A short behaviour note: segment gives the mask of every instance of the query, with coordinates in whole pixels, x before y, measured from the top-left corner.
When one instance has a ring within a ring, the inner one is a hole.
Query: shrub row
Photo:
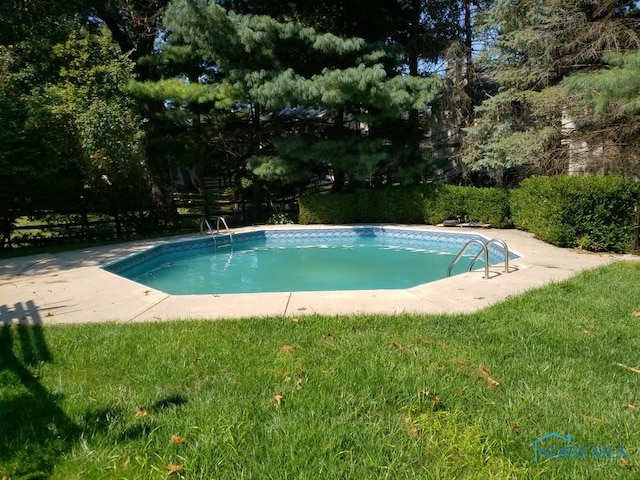
[[[323,223],[327,224],[348,223],[405,223],[410,224],[421,223],[438,224],[449,219],[456,219],[462,222],[472,222],[487,223],[500,228],[510,225],[508,209],[508,196],[505,190],[493,188],[477,188],[430,184],[414,187],[392,187],[380,189],[364,189],[349,193],[329,194],[307,194],[300,197],[300,224]]]
[[[557,176],[555,177],[532,177],[524,180],[519,187],[511,192],[510,201],[513,222],[516,228],[532,232],[539,238],[549,243],[564,247],[575,247],[595,251],[605,251],[622,252],[627,251],[634,246],[634,235],[638,225],[637,209],[640,199],[640,184],[618,177],[608,176],[574,177],[570,176]]]
[[[612,176],[586,177],[555,176],[527,178],[518,188],[510,191],[494,188],[478,188],[447,185],[424,185],[416,187],[392,187],[381,189],[364,189],[349,193],[333,194],[305,194],[300,199],[300,224],[398,223],[413,224],[417,223],[438,224],[450,219],[475,223],[487,223],[500,229],[511,226],[534,233],[539,238],[549,243],[563,247],[574,247],[597,251],[624,252],[633,247],[638,222],[637,207],[640,202],[640,184]]]
[[[408,224],[423,223],[424,187],[395,187],[382,189],[365,189],[350,193],[328,194],[309,194],[301,196],[299,200],[300,209],[299,218],[299,224],[318,224],[383,223],[404,223]]]
[[[447,185],[429,186],[424,204],[424,222],[436,225],[450,219],[455,219],[465,223],[475,223],[490,224],[497,228],[504,228],[510,226],[508,193],[505,189],[491,188],[478,188]]]

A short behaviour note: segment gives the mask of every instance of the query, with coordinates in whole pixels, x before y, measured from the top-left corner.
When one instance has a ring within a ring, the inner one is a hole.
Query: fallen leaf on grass
[[[428,390],[422,390],[421,393],[424,397],[428,398],[432,403],[434,409],[438,409],[442,402],[439,396],[435,395],[434,395]]]
[[[515,422],[511,422],[507,420],[505,420],[506,423],[509,427],[514,433],[520,433],[518,424]]]
[[[635,310],[632,312],[632,316],[635,317],[640,317],[640,311],[636,310]]]
[[[178,464],[172,464],[170,463],[165,466],[165,468],[170,476],[171,475],[179,472],[183,470],[183,466]]]
[[[302,388],[303,382],[302,375],[298,373],[295,385],[297,390],[303,389]]]
[[[454,360],[454,366],[458,369],[466,369],[467,365],[467,361],[462,359],[458,359]]]
[[[634,411],[639,407],[636,405],[632,404],[628,404],[624,407],[628,410],[630,411]]]
[[[324,335],[323,340],[326,341],[333,339],[334,337],[332,333],[328,333]]]
[[[616,365],[636,374],[640,374],[640,369],[637,369],[620,363],[616,363]]]
[[[171,441],[175,444],[181,444],[185,442],[185,438],[183,436],[179,435],[174,435],[171,437]]]
[[[583,333],[587,334],[591,334],[595,332],[595,329],[591,328],[587,328],[583,330]]]
[[[148,409],[144,408],[139,408],[134,415],[135,419],[138,419],[148,415]]]
[[[298,324],[299,322],[299,318],[291,318],[291,322],[295,324]]]
[[[422,431],[422,430],[416,427],[406,429],[409,436],[414,437],[419,436]]]
[[[404,348],[401,343],[400,343],[396,341],[392,341],[390,345],[394,347],[399,350],[402,350]]]
[[[623,467],[628,468],[632,468],[633,466],[633,464],[629,461],[624,458],[623,457],[620,461]]]
[[[283,400],[283,394],[279,392],[274,395],[274,400],[276,408],[280,408],[282,404]]]
[[[281,347],[281,352],[286,353],[291,353],[297,348],[293,345],[285,345]]]
[[[500,382],[490,376],[489,372],[487,371],[483,365],[480,365],[477,370],[480,376],[492,387],[496,387],[500,386]]]
[[[582,415],[584,419],[596,424],[600,424],[604,423],[604,420],[599,418],[586,415]]]

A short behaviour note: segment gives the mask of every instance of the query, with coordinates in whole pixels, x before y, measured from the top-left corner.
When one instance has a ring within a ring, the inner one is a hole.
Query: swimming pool
[[[104,266],[106,270],[152,288],[174,295],[309,291],[371,290],[378,289],[404,289],[445,278],[449,264],[468,241],[474,239],[485,242],[489,239],[478,234],[429,231],[404,227],[360,226],[302,229],[267,229],[248,232],[234,233],[232,239],[227,235],[208,236],[159,244],[148,250]],[[504,261],[502,248],[493,245],[489,250],[491,264]],[[465,271],[469,262],[461,261],[451,273],[456,274]],[[480,249],[479,245],[469,249],[469,259],[473,258]],[[509,258],[517,258],[517,254],[511,253]]]

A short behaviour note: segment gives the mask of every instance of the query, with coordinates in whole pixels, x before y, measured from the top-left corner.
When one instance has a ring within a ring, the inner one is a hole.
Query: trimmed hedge
[[[360,190],[356,192],[356,208],[358,212],[358,222],[391,223],[414,224],[423,222],[422,213],[422,207],[424,200],[424,187],[386,187],[388,188]]]
[[[300,197],[299,202],[300,209],[299,216],[299,224],[378,223],[405,223],[409,224],[422,223],[422,207],[424,195],[422,187],[389,187],[377,189],[362,189],[352,193],[344,193],[306,194]]]
[[[619,177],[607,176],[573,177],[567,175],[550,177],[532,177],[524,180],[519,187],[511,192],[511,204],[512,218],[516,228],[532,232],[543,241],[562,247],[574,247],[597,251],[625,252],[633,246],[633,233],[636,227],[637,219],[636,208],[640,201],[640,189],[638,184]]]
[[[301,195],[299,199],[299,224],[343,224],[358,223],[357,210],[355,207],[355,194],[351,193],[326,193],[324,194],[317,193]]]
[[[435,225],[450,219],[457,219],[462,222],[479,223],[487,223],[497,228],[504,228],[511,225],[509,213],[509,198],[506,190],[495,188],[480,188],[449,185],[435,185],[430,187],[424,205],[424,219],[426,223]]]
[[[497,229],[511,226],[534,233],[539,239],[558,246],[578,248],[595,251],[625,252],[634,247],[633,233],[637,227],[636,206],[640,204],[640,184],[611,176],[587,177],[555,176],[551,177],[532,177],[523,181],[519,188],[510,191],[494,188],[480,188],[445,185],[424,185],[416,187],[391,187],[376,189],[364,189],[351,193],[307,194],[300,197],[300,224],[400,223],[411,224],[421,223],[438,224],[448,219],[457,219],[468,222],[488,223]]]
[[[299,202],[300,208],[299,223],[304,224],[324,223],[328,224],[341,223],[404,223],[408,224],[425,223],[437,224],[449,218],[459,218],[476,222],[489,223],[496,227],[504,227],[510,225],[508,213],[508,196],[505,190],[487,188],[459,187],[447,185],[422,185],[410,187],[391,187],[376,189],[363,189],[352,193],[310,194],[302,195]]]

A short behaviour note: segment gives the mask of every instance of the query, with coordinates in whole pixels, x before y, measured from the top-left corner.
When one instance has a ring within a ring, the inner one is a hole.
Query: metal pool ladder
[[[229,238],[229,244],[227,245],[233,246],[233,236],[228,226],[224,217],[217,217],[216,232],[214,232],[209,222],[206,218],[202,220],[201,225],[201,232],[205,231],[204,230],[204,226],[206,226],[210,235],[212,236],[214,243],[214,248],[217,249],[217,238],[220,234],[220,228],[221,222],[224,227]]]
[[[447,276],[450,276],[453,268],[462,257],[469,247],[475,244],[481,245],[481,250],[476,255],[470,263],[466,271],[471,271],[476,262],[480,259],[481,255],[484,254],[483,258],[484,262],[485,275],[484,278],[489,280],[489,248],[492,243],[501,246],[503,249],[504,255],[505,273],[509,273],[509,251],[506,242],[498,238],[493,238],[486,242],[486,243],[478,239],[473,239],[468,241],[448,267]]]

